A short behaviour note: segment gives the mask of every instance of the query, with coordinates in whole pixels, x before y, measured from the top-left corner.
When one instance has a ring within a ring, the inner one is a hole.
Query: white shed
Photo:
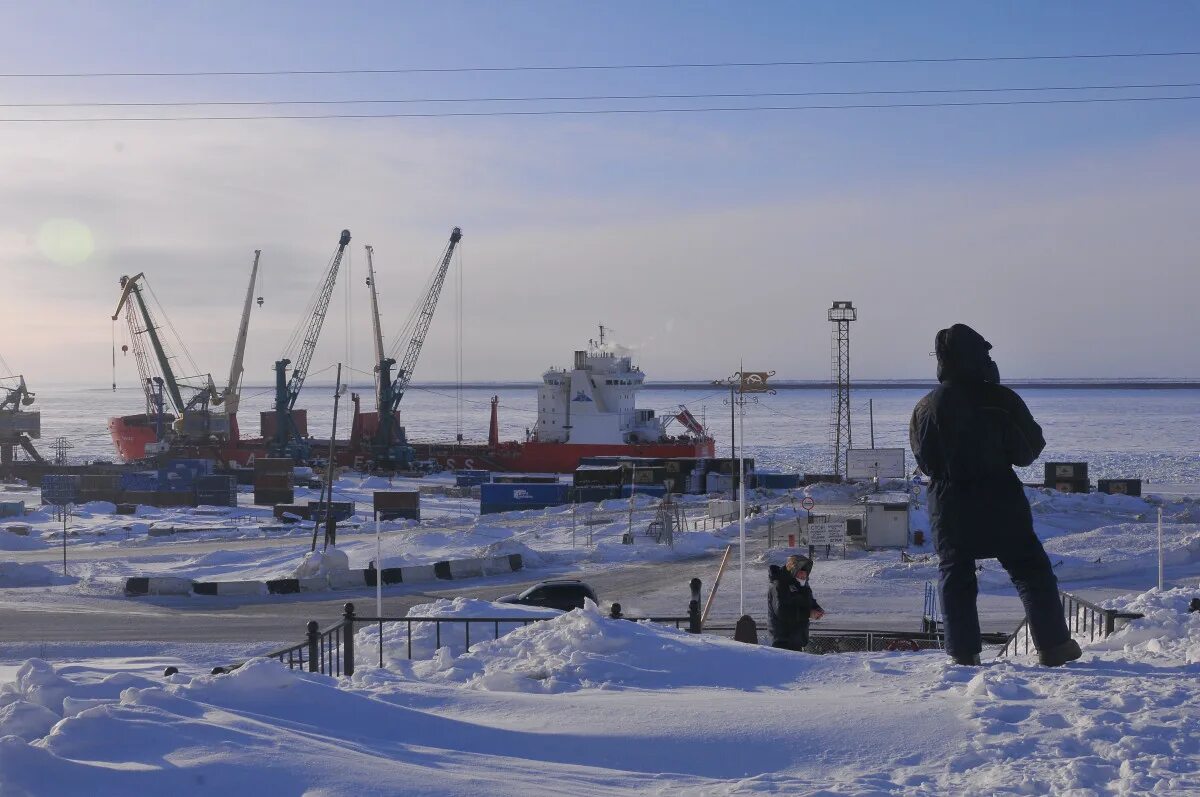
[[[879,493],[867,496],[865,500],[864,543],[867,548],[898,547],[907,547],[909,538],[909,498],[907,493]]]

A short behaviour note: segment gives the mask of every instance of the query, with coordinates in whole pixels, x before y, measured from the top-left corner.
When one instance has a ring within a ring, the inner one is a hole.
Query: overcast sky
[[[992,339],[1002,374],[1013,377],[1200,377],[1200,224],[1200,99],[1160,102],[666,114],[161,122],[0,122],[0,250],[8,310],[0,316],[0,356],[35,383],[108,382],[118,277],[142,270],[201,369],[224,377],[254,249],[262,249],[264,306],[253,313],[247,382],[264,383],[346,227],[354,237],[312,370],[346,359],[365,372],[372,367],[363,244],[374,245],[386,338],[394,334],[421,292],[453,226],[461,226],[464,378],[528,380],[569,361],[604,322],[654,379],[708,379],[745,367],[776,370],[782,379],[824,379],[830,372],[830,301],[852,299],[861,313],[851,332],[855,378],[924,378],[936,329],[962,320]],[[1194,4],[1031,4],[567,3],[223,3],[6,3],[2,73],[378,69],[867,59],[1200,50],[1200,12]],[[1177,84],[1197,86],[1109,91],[372,105],[45,108],[4,107],[5,118],[421,112],[831,104],[1200,95],[1200,57],[750,68],[257,76],[0,78],[2,103],[394,99],[799,92]],[[451,274],[416,379],[453,379],[457,276]],[[118,356],[118,383],[136,382],[133,359]]]

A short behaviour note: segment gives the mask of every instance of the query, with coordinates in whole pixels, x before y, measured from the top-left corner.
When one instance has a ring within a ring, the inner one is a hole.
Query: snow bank
[[[763,647],[749,646],[717,638],[692,635],[663,625],[611,619],[589,600],[587,606],[543,622],[519,628],[497,639],[480,643],[463,655],[457,656],[443,647],[431,661],[415,664],[412,674],[420,678],[490,691],[553,693],[590,688],[611,689],[670,689],[704,687],[730,687],[746,689],[783,686],[805,671],[814,659]]]
[[[62,575],[61,568],[52,568],[38,563],[0,562],[0,588],[23,587],[35,587],[74,583],[76,579]]]
[[[1088,649],[1120,651],[1133,658],[1177,665],[1192,665],[1200,663],[1200,612],[1189,611],[1190,602],[1200,596],[1200,590],[1185,588],[1178,588],[1160,591],[1156,588],[1146,592],[1106,601],[1103,606],[1125,612],[1144,614],[1143,619],[1133,621],[1107,639],[1093,644]]]

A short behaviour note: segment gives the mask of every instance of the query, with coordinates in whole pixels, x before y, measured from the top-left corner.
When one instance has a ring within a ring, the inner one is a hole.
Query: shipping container
[[[255,474],[277,474],[284,473],[289,474],[293,473],[295,465],[294,461],[290,458],[268,458],[264,457],[255,459],[254,464],[254,470]]]
[[[630,485],[629,484],[621,486],[621,497],[627,498],[636,492],[637,495],[646,495],[658,497],[664,496],[667,491],[665,485],[646,484]]]
[[[819,484],[839,484],[844,480],[840,474],[823,474],[805,473],[803,476],[803,483],[805,486]]]
[[[254,468],[250,467],[243,468],[239,467],[230,470],[226,473],[235,477],[238,485],[245,486],[251,486],[254,484],[255,472]]]
[[[618,465],[580,465],[573,473],[573,483],[575,487],[620,487],[624,482],[625,469]]]
[[[379,520],[409,519],[420,520],[421,516],[420,507],[420,493],[416,490],[405,490],[403,491],[378,491],[373,494],[373,511]]]
[[[1045,470],[1045,486],[1054,487],[1057,483],[1074,480],[1088,481],[1088,464],[1084,462],[1046,462],[1044,466]]]
[[[475,486],[492,481],[492,475],[490,471],[482,470],[455,470],[456,487],[466,487]]]
[[[113,492],[121,489],[121,478],[119,474],[84,474],[80,476],[80,488],[82,492],[108,491]]]
[[[1090,489],[1089,479],[1083,478],[1081,479],[1060,479],[1046,486],[1063,493],[1088,493]]]
[[[186,490],[160,490],[156,495],[156,501],[155,505],[159,507],[194,507],[197,503],[196,496],[194,491]]]
[[[569,503],[570,486],[563,483],[528,483],[490,483],[481,485],[481,514],[550,507]]]
[[[273,506],[273,515],[276,519],[285,520],[292,520],[296,518],[304,520],[311,520],[311,507],[308,505],[304,505],[285,503],[280,503]],[[284,516],[292,516],[289,518]]]
[[[1102,479],[1097,481],[1097,488],[1098,492],[1109,494],[1120,494],[1138,497],[1142,495],[1142,479]]]
[[[795,489],[800,486],[801,478],[800,474],[777,473],[765,472],[756,472],[757,486],[764,489],[779,490],[786,490]]]
[[[23,501],[6,501],[0,502],[0,518],[22,517],[25,512],[25,502]]]
[[[293,489],[282,489],[262,488],[255,488],[253,505],[262,506],[272,506],[278,504],[292,504],[295,498]]]
[[[590,485],[575,487],[573,491],[575,503],[596,503],[611,499],[619,498],[621,494],[621,485]]]
[[[515,483],[532,484],[552,484],[560,482],[558,476],[538,476],[523,474],[512,474],[510,475],[493,475],[491,482],[511,484]]]
[[[224,474],[200,477],[196,483],[196,497],[198,505],[232,507],[237,507],[237,481],[235,476]]]
[[[329,509],[332,513],[334,522],[336,523],[351,519],[355,511],[355,502],[337,501],[328,502]],[[320,501],[308,501],[311,519],[320,522],[324,522],[326,518],[326,502]]]
[[[128,504],[146,506],[157,506],[157,492],[153,491],[125,491],[123,494],[123,503]]]
[[[260,422],[261,436],[265,439],[269,440],[275,436],[276,430],[276,414],[273,410],[260,413]],[[307,411],[303,409],[292,409],[291,415],[293,423],[297,430],[300,437],[308,437],[307,420]]]
[[[294,480],[291,473],[281,474],[256,474],[254,485],[256,490],[263,489],[294,489]]]
[[[119,486],[122,491],[149,492],[155,492],[158,488],[158,477],[157,473],[151,472],[127,472],[120,475]]]

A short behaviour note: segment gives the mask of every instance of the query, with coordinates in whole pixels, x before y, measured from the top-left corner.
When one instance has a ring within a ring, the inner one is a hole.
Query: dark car
[[[517,594],[497,598],[497,602],[551,608],[566,611],[583,607],[585,599],[589,599],[598,604],[599,601],[595,592],[589,585],[577,579],[559,579],[541,582]]]

